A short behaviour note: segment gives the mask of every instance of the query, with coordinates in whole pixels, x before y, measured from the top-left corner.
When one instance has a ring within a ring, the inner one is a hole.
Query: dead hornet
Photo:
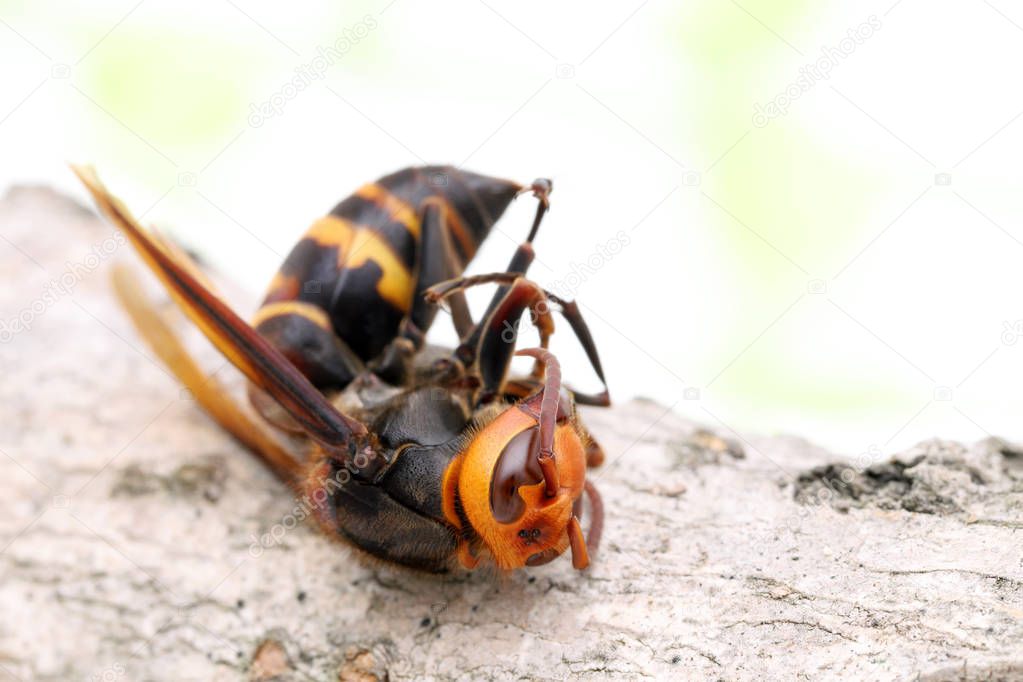
[[[576,304],[547,292],[524,276],[535,256],[532,244],[548,206],[552,183],[542,178],[526,186],[449,167],[408,168],[365,185],[312,225],[284,261],[250,327],[221,300],[199,267],[176,244],[142,227],[87,167],[73,167],[103,212],[125,234],[180,307],[249,382],[249,401],[264,420],[253,419],[218,381],[201,370],[157,309],[123,267],[114,272],[115,290],[143,338],[211,416],[299,494],[315,501],[312,514],[323,531],[379,559],[438,574],[461,566],[472,570],[485,560],[504,571],[547,563],[571,548],[574,568],[584,569],[601,536],[603,505],[586,472],[603,461],[603,453],[581,422],[575,406],[611,404],[596,346]],[[463,278],[464,269],[514,197],[531,192],[539,201],[529,237],[516,250],[505,272]],[[572,391],[562,384],[558,362],[547,346],[554,329],[552,310],[559,311],[576,335],[604,389],[594,396]],[[445,300],[461,343],[453,350],[427,345],[423,339]],[[464,290],[484,283],[498,286],[482,319],[474,324]],[[516,351],[516,327],[526,311],[539,333],[540,347]],[[509,377],[512,358],[517,354],[535,359],[529,376]],[[591,519],[587,538],[581,529],[585,491]]]

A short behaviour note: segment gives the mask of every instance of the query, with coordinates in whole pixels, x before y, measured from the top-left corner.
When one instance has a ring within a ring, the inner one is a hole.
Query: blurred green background
[[[1023,45],[1023,11],[1007,2],[937,6],[917,0],[857,3],[770,0],[741,2],[509,3],[470,1],[426,5],[410,0],[285,4],[232,1],[180,2],[103,0],[87,5],[0,2],[0,56],[5,64],[0,113],[1,184],[48,183],[83,198],[63,163],[89,161],[138,214],[162,227],[252,294],[236,305],[246,312],[304,226],[361,183],[406,164],[449,163],[521,180],[555,178],[554,208],[540,238],[534,278],[580,298],[598,339],[616,398],[648,396],[689,417],[749,438],[757,432],[794,432],[866,461],[936,434],[970,440],[993,434],[1020,439],[1017,333],[1023,332],[1019,260],[1023,253],[1018,165],[1023,95],[1015,85]],[[523,200],[508,214],[472,268],[478,272],[500,269],[528,226],[531,207]],[[594,380],[567,333],[555,345],[576,385],[592,388]],[[628,240],[609,258],[608,244]]]

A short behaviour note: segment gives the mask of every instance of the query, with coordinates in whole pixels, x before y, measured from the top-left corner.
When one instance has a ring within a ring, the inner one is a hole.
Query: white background
[[[548,286],[564,279],[622,230],[631,243],[589,275],[576,289],[598,341],[616,399],[642,395],[728,432],[797,432],[847,455],[880,456],[935,435],[972,440],[991,434],[1021,439],[1023,343],[1016,343],[1016,321],[1023,319],[1023,206],[1019,176],[1023,99],[1018,83],[1023,46],[1023,11],[1012,2],[712,2],[544,3],[450,2],[273,3],[205,1],[103,0],[81,5],[1,3],[0,185],[47,183],[85,200],[63,163],[93,162],[112,190],[256,295],[306,225],[361,183],[411,163],[451,163],[525,182],[540,175],[554,178],[553,209],[538,241],[533,277]],[[753,125],[753,110],[786,90],[809,65],[873,15],[880,27],[764,128]],[[338,62],[259,127],[249,125],[250,106],[270,99],[318,52],[361,24],[375,25]],[[527,229],[534,205],[520,199],[472,266],[477,273],[501,268]],[[587,389],[597,385],[564,329],[554,343],[570,380]],[[22,257],[15,246],[0,239],[0,261]]]

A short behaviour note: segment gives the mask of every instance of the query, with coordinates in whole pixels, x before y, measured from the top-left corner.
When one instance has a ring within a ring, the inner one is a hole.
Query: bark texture
[[[0,680],[464,679],[883,679],[971,680],[1023,679],[1023,454],[1010,444],[989,440],[970,445],[934,440],[866,468],[853,466],[797,437],[742,438],[722,424],[701,427],[652,402],[636,401],[585,416],[606,449],[609,462],[595,475],[608,511],[605,541],[590,571],[575,573],[567,559],[501,579],[485,572],[440,579],[367,564],[293,519],[295,499],[204,416],[146,351],[108,292],[109,267],[115,259],[135,259],[128,245],[81,206],[41,188],[13,189],[0,204],[0,236],[4,278],[0,293],[0,406]],[[192,333],[189,338],[208,367],[234,372]]]

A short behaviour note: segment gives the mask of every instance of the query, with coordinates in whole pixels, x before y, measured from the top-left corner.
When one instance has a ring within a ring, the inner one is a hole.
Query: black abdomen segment
[[[407,168],[364,186],[315,223],[288,255],[273,282],[256,320],[256,328],[289,357],[321,388],[341,388],[336,382],[359,368],[338,369],[330,364],[356,357],[363,362],[373,359],[397,336],[402,321],[413,311],[415,293],[436,282],[421,282],[424,272],[437,272],[437,268],[421,268],[422,257],[437,258],[437,253],[423,254],[423,203],[432,198],[446,208],[443,228],[455,254],[447,276],[459,276],[520,189],[518,184],[443,166]],[[328,324],[308,324],[317,309],[325,313]],[[323,353],[340,343],[343,351]],[[306,348],[316,350],[317,358],[309,358]],[[427,328],[431,318],[425,315],[420,323]]]

